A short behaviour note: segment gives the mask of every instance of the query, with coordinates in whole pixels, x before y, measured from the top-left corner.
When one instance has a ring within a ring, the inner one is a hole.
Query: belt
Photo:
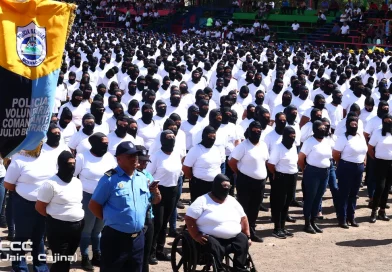
[[[120,235],[124,236],[125,237],[137,238],[141,233],[141,231],[133,233],[127,233],[119,231],[111,227],[107,226],[105,226],[109,231],[117,233]]]
[[[131,238],[135,238],[139,236],[141,232],[136,232],[138,233],[134,233],[130,234]]]

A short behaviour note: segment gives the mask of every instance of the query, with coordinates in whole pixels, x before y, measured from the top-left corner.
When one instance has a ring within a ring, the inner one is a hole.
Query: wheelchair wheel
[[[198,258],[197,250],[194,242],[192,238],[188,232],[185,231],[178,236],[177,236],[173,242],[171,253],[171,263],[173,271],[176,272],[182,271],[187,272],[195,272],[196,270]]]

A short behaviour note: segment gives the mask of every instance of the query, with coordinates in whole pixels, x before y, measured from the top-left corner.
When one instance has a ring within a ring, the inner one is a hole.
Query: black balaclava
[[[220,94],[222,91],[224,86],[224,82],[223,78],[218,78],[216,82],[216,89]]]
[[[99,84],[97,87],[97,93],[100,94],[103,98],[106,93],[106,86],[103,84]]]
[[[153,111],[153,109],[151,105],[149,104],[144,104],[142,107],[142,118],[141,116],[142,121],[146,124],[150,124],[152,122],[153,114],[152,109]],[[143,110],[152,110],[150,111],[146,112]]]
[[[209,116],[209,125],[213,127],[217,131],[222,123],[222,120],[217,120],[217,118],[222,117],[222,115],[219,109],[214,109],[210,111]]]
[[[230,108],[231,116],[229,120],[229,122],[235,124],[235,125],[237,124],[238,116],[237,112],[235,110],[231,109]]]
[[[289,135],[295,134],[295,132],[294,128],[290,126],[286,126],[283,131],[282,142],[282,143],[287,149],[291,149],[295,141],[295,136],[294,138]]]
[[[230,108],[228,107],[223,107],[222,109],[221,107],[222,117],[222,124],[228,124],[229,122],[229,120],[231,116]]]
[[[137,127],[135,128],[133,127],[132,129],[129,125],[127,132],[127,133],[135,138],[136,138],[137,133],[138,129]],[[130,125],[133,125],[131,124],[136,123],[137,125],[137,123],[134,119],[130,118]]]
[[[333,91],[332,98],[332,103],[336,105],[340,105],[342,102],[342,98],[343,96],[340,90],[337,89]]]
[[[208,137],[208,135],[212,133],[212,134],[216,134],[216,130],[211,126],[208,126],[204,128],[202,134],[202,140],[200,144],[204,146],[206,148],[210,148],[214,145],[215,141],[216,138],[214,137],[213,139]]]
[[[84,134],[89,135],[89,136],[93,134],[93,132],[95,125],[95,117],[90,113],[88,113],[84,115],[82,119],[83,128],[82,130]],[[94,124],[89,124],[87,125],[83,122],[88,119],[92,119],[94,120]]]
[[[222,186],[222,182],[226,181],[230,182],[230,180],[226,175],[222,174],[218,174],[213,180],[211,192],[213,196],[222,201],[224,201],[227,197],[229,194],[230,188],[226,188]]]
[[[179,91],[175,90],[171,92],[170,101],[172,107],[178,107],[181,101],[181,95]]]
[[[73,71],[69,72],[69,80],[68,80],[70,84],[74,84],[76,81],[76,76],[75,72],[71,72]]]
[[[259,91],[256,91],[255,97],[255,101],[256,105],[262,106],[264,101],[265,96],[263,91],[261,90],[257,90]]]
[[[198,105],[200,101],[201,100],[206,98],[206,95],[203,90],[199,89],[196,91],[195,98],[195,104]]]
[[[90,152],[99,157],[101,157],[106,154],[106,153],[108,149],[108,143],[104,143],[103,144],[102,139],[107,136],[104,133],[98,132],[96,133],[95,133],[88,138],[88,140],[91,146]]]
[[[323,95],[319,94],[315,96],[314,103],[314,107],[320,109],[318,110],[323,110],[325,106],[325,99]]]
[[[380,100],[387,101],[389,100],[390,96],[390,94],[388,90],[384,87],[383,88],[379,88],[380,98]]]
[[[163,118],[164,116],[165,118],[167,108],[166,103],[161,100],[159,100],[155,103],[156,115]]]
[[[294,125],[294,123],[297,117],[297,113],[294,113],[292,112],[297,110],[297,107],[294,105],[291,104],[284,109],[284,113],[286,116],[287,123],[290,125]]]
[[[363,94],[364,90],[364,86],[361,84],[357,84],[354,88],[353,94],[357,97],[360,98]]]
[[[371,97],[367,97],[365,100],[365,105],[365,110],[369,112],[373,112],[374,107],[375,103],[373,98]],[[367,108],[366,106],[368,106],[371,108]]]
[[[58,80],[57,85],[58,86],[62,84],[63,84],[64,77],[64,73],[61,71],[60,71]]]
[[[203,91],[207,97],[208,96],[210,98],[211,98],[213,94],[213,90],[209,87],[205,87],[203,90]]]
[[[167,119],[166,119],[163,125],[163,130],[170,130],[175,134],[173,135],[177,136],[178,130],[179,129],[176,124],[175,121],[169,118]],[[175,129],[171,128],[169,128],[173,126],[175,126]]]
[[[308,88],[306,86],[302,86],[301,88],[300,86],[299,94],[299,98],[302,100],[306,100],[308,98],[309,92]]]
[[[239,96],[244,99],[249,95],[249,88],[246,86],[242,86],[240,89]]]
[[[65,129],[69,123],[64,121],[67,120],[72,120],[72,114],[71,110],[67,107],[64,107],[61,115],[59,121],[59,126],[63,129]]]
[[[170,130],[164,130],[161,134],[160,136],[161,148],[162,151],[171,153],[174,149],[175,143],[175,138],[171,138],[169,139],[168,140],[167,135],[172,134],[174,134],[174,132]]]
[[[257,87],[259,87],[262,81],[262,79],[260,79],[261,75],[260,73],[256,73],[253,80],[253,84]]]
[[[255,118],[255,105],[251,104],[250,103],[247,107],[246,113],[246,117],[249,121],[250,120]]]
[[[146,85],[145,81],[145,77],[143,76],[139,76],[137,79],[137,88],[139,91],[143,91]]]
[[[120,138],[124,138],[126,136],[127,132],[128,129],[130,125],[129,118],[128,118],[124,115],[119,115],[121,116],[117,117],[116,127],[115,134]],[[128,123],[124,126],[118,125],[118,121],[124,121]]]
[[[113,115],[116,119],[121,115],[122,115],[124,111],[123,112],[123,107],[120,103],[116,102],[114,102],[112,107]],[[116,114],[115,109],[118,109],[119,107],[121,110],[118,114],[117,112]]]
[[[283,107],[287,107],[289,104],[290,106],[290,104],[292,100],[292,93],[289,91],[285,91],[282,96],[282,105]]]
[[[78,89],[76,90],[72,93],[71,104],[73,107],[77,107],[81,104],[82,100],[77,100],[76,97],[78,96],[83,97],[83,92],[80,90]]]
[[[147,103],[151,105],[153,105],[155,101],[156,95],[155,91],[150,89],[146,89],[143,95],[143,102]]]
[[[136,93],[136,82],[132,81],[131,80],[128,84],[128,91],[129,95],[134,96]]]
[[[346,137],[350,136],[348,135],[355,136],[357,134],[358,126],[358,118],[352,117],[346,119]],[[353,122],[354,120],[357,124],[357,127],[351,127],[350,123]]]
[[[325,128],[324,132],[324,136],[327,137],[331,136],[330,127],[331,129],[331,127],[329,119],[324,117],[324,118],[321,119],[321,122],[324,123]],[[328,124],[325,124],[326,123]]]
[[[323,125],[322,121],[318,120],[316,121],[314,121],[312,126],[313,134],[314,138],[319,139],[323,139],[325,136],[325,131],[323,130],[318,129]]]
[[[278,94],[282,91],[283,87],[283,80],[281,79],[276,79],[273,86],[272,91],[277,94]]]
[[[191,75],[192,81],[192,82],[196,84],[199,83],[199,82],[201,78],[201,76],[199,72],[200,71],[194,70]],[[195,75],[198,74],[198,76]]]
[[[381,100],[378,105],[377,111],[377,115],[379,118],[383,118],[383,116],[389,113],[389,106],[388,102]],[[386,107],[384,106],[388,106],[388,109],[383,109],[383,107]]]
[[[60,134],[58,135],[54,133],[50,132],[54,129],[58,128],[57,125],[53,124],[50,124],[49,128],[46,135],[47,136],[47,140],[46,142],[50,147],[54,148],[58,147],[60,143],[61,136]]]
[[[91,114],[95,117],[95,123],[99,125],[103,124],[102,123],[102,120],[105,109],[103,103],[99,101],[93,101],[91,104],[90,110]]]
[[[181,126],[181,120],[182,122],[180,115],[176,114],[178,113],[173,113],[168,117],[171,119],[176,122],[176,124],[178,128],[179,130]]]
[[[134,99],[130,101],[128,105],[128,111],[127,109],[128,114],[132,115],[130,116],[135,116],[137,112],[138,112],[140,108],[139,106],[139,102],[135,99]]]
[[[68,183],[72,181],[73,175],[75,171],[75,164],[72,164],[68,163],[68,160],[74,158],[74,157],[71,152],[67,151],[63,150],[58,157],[57,161],[58,169],[57,175],[63,182]]]
[[[250,142],[256,145],[259,141],[260,140],[262,127],[260,123],[261,122],[256,121],[252,121],[249,125],[245,133],[246,138],[249,139]],[[261,130],[257,132],[251,130],[254,128],[258,128]]]
[[[311,114],[310,122],[314,123],[315,121],[320,120],[321,120],[322,117],[317,115],[318,112],[322,112],[317,108],[313,108],[311,111],[310,116]]]
[[[209,112],[209,109],[210,108],[205,109],[204,106],[208,106],[209,107],[209,103],[208,100],[204,99],[203,99],[201,100],[200,100],[198,104],[199,108],[199,115],[203,118],[205,118],[208,112]]]
[[[269,111],[265,108],[261,106],[257,106],[256,109],[256,114],[255,119],[260,122],[262,129],[265,130],[267,126],[270,122],[270,117],[265,117],[264,114],[269,114]]]
[[[188,91],[188,86],[186,82],[182,81],[180,84],[179,88],[182,95],[190,93]]]
[[[387,131],[388,132],[392,134],[392,123],[389,123],[385,122],[385,119],[392,118],[392,116],[389,114],[387,114],[383,116],[382,121],[382,136],[386,136]]]
[[[284,121],[279,120],[280,116],[285,116],[285,114],[281,112],[280,112],[275,115],[275,132],[280,135],[282,135],[287,122],[286,120]]]
[[[188,108],[187,117],[188,122],[192,125],[196,125],[198,119],[199,113],[199,108],[193,105]]]
[[[158,91],[160,86],[159,85],[160,83],[158,79],[152,78],[154,79],[150,82],[149,87],[149,89],[151,89],[155,91],[156,92]]]
[[[170,79],[168,76],[165,76],[163,79],[162,86],[161,86],[164,91],[165,89],[165,91],[169,88],[170,84],[169,82],[167,85],[167,82],[171,80]]]
[[[334,89],[333,82],[330,80],[326,80],[324,83],[324,88],[323,90],[325,94],[329,96],[330,95],[331,95]]]

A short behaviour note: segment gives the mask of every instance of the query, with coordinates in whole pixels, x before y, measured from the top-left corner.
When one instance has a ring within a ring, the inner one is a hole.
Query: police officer
[[[115,155],[119,166],[106,172],[99,182],[89,204],[89,208],[96,217],[104,220],[105,226],[102,232],[101,243],[101,272],[124,271],[142,271],[145,239],[143,229],[146,217],[146,213],[150,203],[150,192],[158,196],[157,185],[149,188],[147,179],[145,175],[135,170],[138,164],[138,156],[144,153],[138,150],[134,144],[129,141],[125,141],[118,145]],[[154,204],[160,199],[153,197],[151,203]]]

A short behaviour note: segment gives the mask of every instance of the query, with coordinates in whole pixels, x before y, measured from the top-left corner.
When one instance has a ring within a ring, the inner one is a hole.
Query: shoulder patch
[[[112,169],[108,170],[106,173],[105,171],[105,175],[109,176],[110,177],[114,174],[116,174],[117,173],[115,169]]]

